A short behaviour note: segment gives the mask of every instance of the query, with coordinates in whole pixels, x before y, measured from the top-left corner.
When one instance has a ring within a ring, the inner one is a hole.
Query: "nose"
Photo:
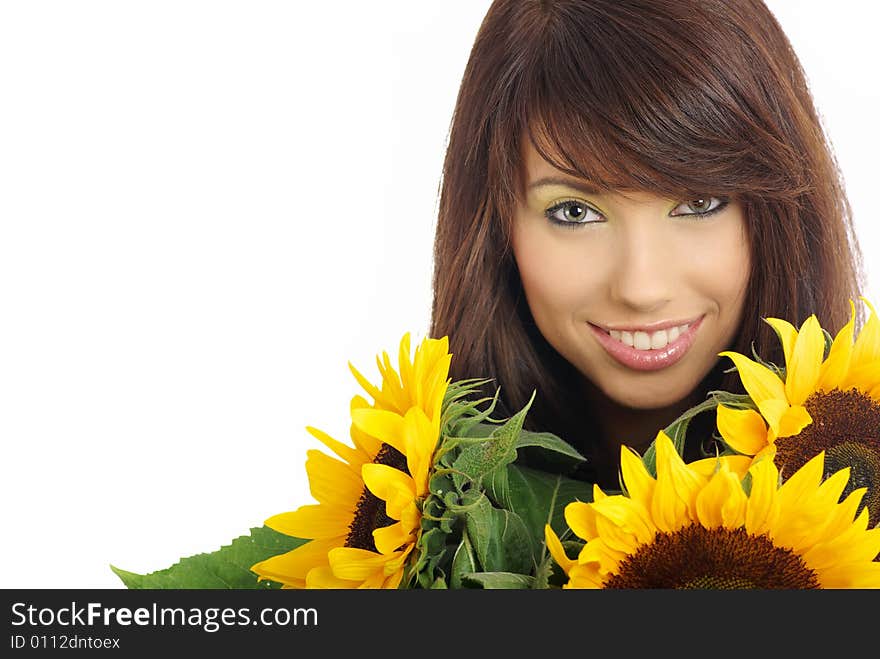
[[[641,223],[622,232],[613,248],[617,252],[614,255],[610,293],[614,302],[640,312],[646,313],[661,310],[672,298],[675,286],[674,275],[676,268],[676,259],[684,255],[676,255],[671,245],[667,245],[658,231],[651,230],[650,223]]]

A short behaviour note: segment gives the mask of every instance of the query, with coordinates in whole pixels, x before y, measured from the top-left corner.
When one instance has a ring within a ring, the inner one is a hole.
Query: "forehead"
[[[628,195],[638,195],[642,192],[627,185],[610,185],[604,181],[599,181],[568,171],[559,168],[549,161],[540,153],[531,140],[527,138],[523,142],[520,171],[521,189],[527,197],[531,192],[554,187],[571,187],[587,194],[600,195],[614,193],[624,193]]]
[[[522,141],[521,156],[521,169],[527,185],[537,179],[548,176],[564,175],[563,171],[558,169],[549,162],[541,155],[530,137],[527,134]]]
[[[579,189],[596,194],[613,191],[636,190],[639,186],[633,186],[631,175],[635,168],[625,161],[603,157],[589,139],[568,139],[564,144],[539,128],[536,132],[525,131],[520,142],[520,157],[519,168],[520,190],[526,192],[534,183],[543,179],[553,179],[557,182],[576,183]]]

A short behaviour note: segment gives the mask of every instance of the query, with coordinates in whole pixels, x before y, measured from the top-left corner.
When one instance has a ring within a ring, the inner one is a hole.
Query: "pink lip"
[[[628,346],[613,338],[604,330],[594,325],[587,323],[599,342],[609,355],[623,365],[634,370],[649,371],[659,370],[670,366],[682,359],[693,343],[703,318],[701,317],[690,325],[687,331],[682,334],[674,341],[667,344],[664,348],[655,350],[638,350],[632,347]],[[649,331],[656,331],[663,328],[659,327]]]
[[[649,333],[687,324],[692,325],[698,321],[703,317],[699,316],[681,320],[660,321],[641,326],[627,325],[604,325],[599,327],[607,331],[613,330],[620,331],[630,331],[628,332],[643,331]]]

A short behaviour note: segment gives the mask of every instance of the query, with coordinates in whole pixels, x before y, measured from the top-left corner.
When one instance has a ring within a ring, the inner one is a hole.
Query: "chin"
[[[680,404],[688,398],[689,392],[670,391],[668,389],[662,392],[656,392],[644,391],[637,393],[630,391],[605,392],[605,395],[620,406],[639,411],[660,410]]]

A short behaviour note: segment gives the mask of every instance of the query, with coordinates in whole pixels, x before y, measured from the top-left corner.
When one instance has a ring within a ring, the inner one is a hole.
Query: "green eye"
[[[602,220],[602,216],[594,209],[580,201],[574,200],[567,200],[554,205],[545,212],[550,221],[556,224],[573,227]]]
[[[678,205],[670,214],[673,216],[694,216],[701,217],[710,215],[721,210],[728,204],[728,200],[715,197],[701,197],[689,200]]]
[[[712,199],[698,199],[692,200],[687,203],[688,207],[697,213],[703,213],[712,209]]]

